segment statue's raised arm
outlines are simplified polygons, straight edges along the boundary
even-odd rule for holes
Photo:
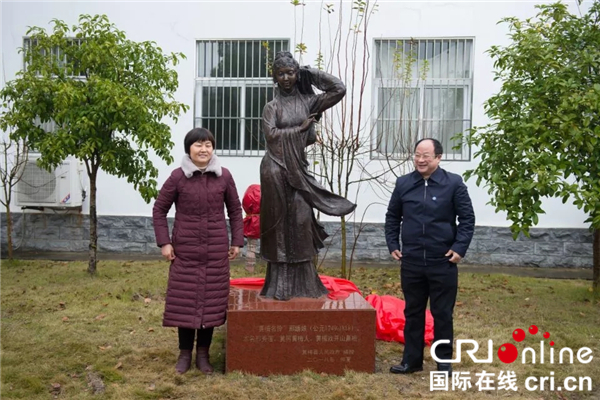
[[[263,114],[263,129],[267,148],[260,167],[262,196],[260,217],[261,235],[261,255],[268,263],[265,284],[260,295],[281,300],[287,300],[294,297],[309,297],[316,298],[327,294],[327,290],[321,282],[313,261],[320,248],[324,247],[323,241],[328,236],[314,216],[313,208],[329,215],[340,216],[350,214],[357,206],[344,198],[327,191],[308,173],[305,147],[315,142],[314,123],[324,111],[341,101],[346,91],[343,82],[334,76],[314,68],[301,67],[289,52],[279,52],[275,58],[272,69],[276,90],[275,98],[264,107]],[[313,86],[323,92],[316,95]]]

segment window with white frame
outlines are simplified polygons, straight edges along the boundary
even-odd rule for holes
[[[66,52],[58,46],[54,46],[51,50],[51,61],[54,62],[55,60],[58,65],[65,73],[67,77],[74,78],[80,78],[82,79],[86,77],[86,71],[81,70],[79,60],[74,60],[66,54]],[[31,50],[35,49],[38,43],[36,39],[32,39],[26,36],[23,41],[23,55],[24,69],[28,70],[31,61],[28,56],[28,54]],[[71,46],[80,47],[84,39],[72,38],[67,38],[67,46]],[[45,54],[46,49],[38,49],[43,54]]]
[[[265,153],[265,141],[262,129],[262,112],[264,107],[273,97],[273,83],[270,69],[276,52],[289,50],[289,39],[259,39],[245,40],[197,40],[197,72],[195,94],[195,117],[194,126],[208,128],[215,136],[217,153],[221,155],[242,156],[259,156]]]
[[[388,155],[411,154],[416,140],[426,137],[432,137],[440,140],[444,148],[444,160],[469,160],[471,155],[467,144],[458,142],[452,137],[471,128],[471,118],[473,75],[472,61],[473,40],[464,38],[443,38],[439,39],[388,39],[375,41],[376,69],[373,81],[376,117],[372,140],[373,157],[380,157]]]
[[[80,69],[80,64],[75,60],[71,60],[58,46],[54,46],[51,50],[51,61],[56,61],[59,66],[63,69],[67,77],[77,79],[85,79],[86,73]],[[26,37],[23,40],[23,65],[25,71],[31,63],[27,54],[37,46],[37,40]],[[42,123],[37,116],[34,124],[49,133],[54,133],[58,130],[55,121],[51,120]],[[82,42],[82,39],[72,38],[67,38],[68,46],[81,46]],[[37,149],[30,145],[29,149],[30,153],[37,153]],[[38,49],[42,54],[46,54],[44,49]]]

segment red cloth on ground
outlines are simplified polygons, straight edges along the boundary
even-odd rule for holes
[[[405,319],[404,315],[405,301],[390,295],[381,296],[373,294],[366,297],[366,299],[375,309],[377,313],[376,322],[376,335],[377,339],[387,341],[395,341],[404,343],[404,333]],[[430,311],[426,309],[425,340],[425,344],[429,347],[432,343],[434,338],[433,325],[433,318]]]
[[[360,291],[355,284],[348,280],[323,275],[319,275],[322,282],[329,291],[328,298],[337,300],[346,298],[351,293],[356,292],[362,295]],[[238,278],[236,279],[231,279],[230,282],[231,286],[236,286],[248,289],[260,290],[264,284],[264,278]]]
[[[242,204],[244,211],[246,215],[243,220],[244,228],[244,236],[248,238],[256,239],[260,238],[260,208],[261,194],[260,185],[256,184],[252,184],[247,189],[243,197]]]
[[[377,295],[370,295],[365,298],[376,310],[376,335],[377,339],[387,341],[395,341],[404,343],[404,335],[403,331],[405,323],[404,310],[405,302],[398,298],[388,295],[381,296]],[[320,279],[329,291],[328,297],[332,299],[343,299],[353,292],[361,293],[354,283],[348,280],[323,275],[319,275]],[[260,290],[264,284],[264,278],[237,278],[230,281],[231,286],[235,286],[248,289]],[[426,310],[425,342],[429,347],[434,340],[433,329],[433,318],[430,311]]]

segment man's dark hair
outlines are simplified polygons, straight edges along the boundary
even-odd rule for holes
[[[416,142],[414,149],[414,152],[416,152],[416,149],[421,142],[428,140],[432,141],[434,146],[434,152],[436,156],[444,154],[443,153],[443,147],[440,141],[434,138],[423,138]]]
[[[194,128],[187,133],[184,139],[184,146],[186,154],[190,155],[190,147],[196,142],[210,141],[214,149],[215,147],[215,140],[214,136],[208,129],[202,128]]]

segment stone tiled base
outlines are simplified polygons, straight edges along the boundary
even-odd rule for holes
[[[230,291],[226,341],[226,372],[239,371],[258,375],[293,374],[309,369],[315,372],[341,375],[346,370],[351,370],[372,373],[375,368],[375,350],[376,312],[359,293],[354,293],[344,300],[295,298],[289,301],[279,301],[260,297],[257,290],[233,288]]]

